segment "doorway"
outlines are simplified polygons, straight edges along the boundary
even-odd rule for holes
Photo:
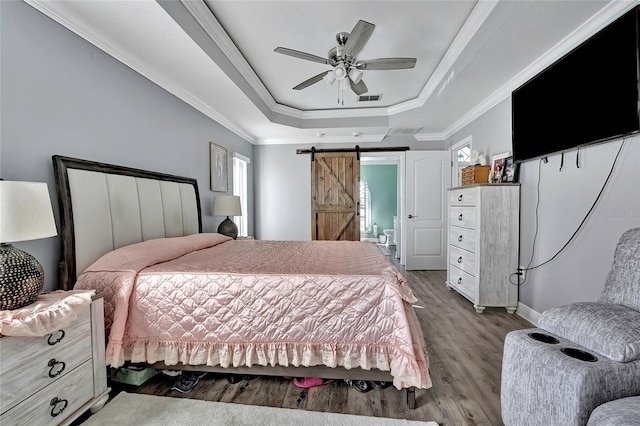
[[[360,171],[361,183],[360,203],[361,239],[370,241],[389,246],[390,251],[396,258],[401,259],[401,228],[403,188],[401,178],[404,174],[404,152],[379,152],[361,153]]]

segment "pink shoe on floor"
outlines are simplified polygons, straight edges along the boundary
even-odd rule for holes
[[[333,380],[325,380],[321,378],[313,377],[309,377],[305,378],[294,378],[293,381],[294,385],[300,388],[309,388],[319,386],[333,382]]]

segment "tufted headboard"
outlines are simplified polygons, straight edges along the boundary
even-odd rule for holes
[[[66,290],[72,289],[78,274],[104,254],[119,247],[151,239],[189,235],[202,232],[200,200],[196,179],[182,177],[55,155],[53,162],[60,213],[62,246],[59,287]]]

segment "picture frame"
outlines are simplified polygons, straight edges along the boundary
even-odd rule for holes
[[[508,156],[505,160],[504,168],[503,169],[502,182],[509,183],[517,183],[519,175],[519,168],[520,164],[514,162],[513,156]]]
[[[211,191],[227,192],[228,188],[228,176],[227,153],[227,149],[224,147],[210,141],[210,187]]]
[[[511,153],[508,151],[491,156],[491,164],[490,183],[501,183],[502,181],[506,158],[510,157]]]

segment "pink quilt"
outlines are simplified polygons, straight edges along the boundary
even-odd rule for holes
[[[431,388],[425,342],[412,304],[416,301],[404,278],[373,243],[336,241],[280,241],[236,240],[217,234],[198,234],[185,237],[151,240],[118,249],[103,256],[79,276],[75,289],[94,289],[105,301],[105,321],[109,334],[106,363],[117,368],[125,361],[192,365],[249,366],[256,365],[307,366],[324,365],[330,367],[377,369],[391,372],[395,388]]]

